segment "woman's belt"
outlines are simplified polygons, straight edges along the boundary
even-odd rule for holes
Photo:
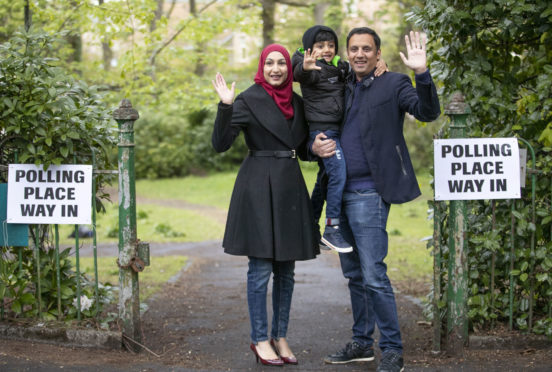
[[[273,151],[265,150],[253,151],[255,150],[249,150],[249,156],[256,157],[265,157],[286,158],[296,158],[296,150],[288,150],[290,151],[282,150],[277,150]]]

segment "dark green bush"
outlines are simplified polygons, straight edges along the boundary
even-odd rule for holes
[[[59,60],[50,56],[55,54],[57,42],[63,35],[54,35],[32,30],[17,33],[7,42],[0,45],[0,164],[5,165],[12,163],[31,163],[48,166],[52,164],[91,164],[94,152],[98,169],[114,169],[111,153],[116,141],[115,124],[96,87],[74,79],[59,64]],[[61,318],[70,319],[75,317],[76,309],[74,305],[77,280],[68,256],[69,249],[60,253],[61,314],[56,306],[58,301],[54,250],[47,241],[47,226],[41,224],[36,240],[40,254],[40,274],[41,286],[37,292],[36,285],[38,280],[33,247],[22,250],[22,264],[20,269],[16,249],[7,247],[0,248],[0,297],[10,306],[6,309],[9,316],[36,316],[39,309],[34,293],[39,292],[42,303],[41,311],[46,319]],[[81,277],[82,295],[92,298],[93,285],[85,278]],[[89,308],[81,314],[92,317],[96,315],[104,301],[96,308]],[[95,179],[99,187],[107,175],[100,174]],[[1,172],[0,181],[6,179],[6,172]],[[103,196],[100,191],[96,196]]]
[[[135,122],[135,165],[136,174],[138,178],[163,178],[183,176],[189,173],[191,158],[189,153],[186,148],[185,144],[187,136],[187,120],[182,116],[170,116],[161,112],[157,113],[141,113],[140,119]]]
[[[217,154],[213,149],[211,143],[211,135],[215,116],[214,112],[205,109],[192,112],[185,115],[180,112],[144,112],[135,124],[136,162],[136,173],[138,178],[157,178],[180,177],[193,173],[205,173],[211,171],[218,171],[233,168],[240,164],[247,151],[241,134],[230,150],[222,154]]]
[[[477,1],[427,0],[424,9],[417,9],[409,16],[417,25],[428,32],[432,75],[442,82],[442,95],[447,98],[457,89],[463,93],[472,112],[468,120],[467,137],[522,137],[533,145],[536,161],[529,160],[528,168],[534,167],[538,171],[534,196],[531,190],[530,177],[520,200],[496,201],[494,219],[491,201],[468,201],[468,215],[469,317],[473,328],[489,327],[497,321],[508,321],[510,314],[509,306],[510,284],[514,284],[513,318],[515,327],[552,337],[552,223],[552,184],[552,63],[552,4],[546,0],[500,1]],[[443,208],[441,245],[445,260],[448,256],[448,213]],[[514,268],[510,270],[511,246],[514,246]],[[446,302],[446,291],[441,294],[441,306]],[[514,221],[514,235],[512,241],[511,232],[512,217]],[[532,325],[529,321],[530,308],[533,314]],[[531,207],[533,195],[535,202],[535,212]],[[442,281],[447,282],[444,266]],[[494,260],[494,278],[491,272]],[[444,202],[435,207],[442,209]]]
[[[0,249],[0,297],[9,305],[5,310],[9,317],[38,317],[38,303],[36,299],[36,285],[39,281],[38,272],[36,265],[35,254],[32,247],[22,249],[22,263],[19,269],[19,265],[17,248],[4,248]],[[40,249],[40,268],[41,318],[48,320],[65,319],[63,320],[77,319],[77,275],[69,257],[71,249],[67,248],[59,253],[60,273],[60,293],[61,313],[58,312],[58,303],[56,257],[54,247]],[[104,310],[106,305],[113,302],[113,292],[111,286],[99,285],[99,304],[94,300],[95,296],[94,282],[81,273],[80,279],[81,293],[81,314],[83,318],[89,318],[96,317]]]
[[[116,139],[115,126],[110,114],[96,88],[71,78],[67,72],[58,66],[58,60],[47,56],[53,53],[58,35],[53,36],[46,33],[30,31],[17,33],[7,42],[0,45],[0,129],[0,148],[2,157],[1,162],[5,164],[14,160],[13,151],[18,150],[18,163],[55,164],[83,164],[91,164],[91,148],[95,149],[97,166],[101,169],[112,169],[109,154]]]

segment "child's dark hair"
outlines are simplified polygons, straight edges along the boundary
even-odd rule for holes
[[[328,41],[333,41],[334,43],[336,42],[335,37],[331,32],[322,30],[316,34],[314,41],[314,43]]]

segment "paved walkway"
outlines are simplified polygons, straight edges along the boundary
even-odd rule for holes
[[[123,351],[106,351],[66,348],[60,346],[14,341],[0,340],[0,371],[202,371],[207,372],[230,371],[274,371],[276,367],[266,367],[256,363],[249,346],[249,325],[246,302],[245,285],[247,258],[224,255],[218,241],[190,244],[154,244],[151,248],[152,255],[167,255],[180,254],[190,256],[191,263],[160,292],[148,301],[149,310],[143,316],[143,343],[160,357],[147,352],[135,354]],[[324,252],[315,260],[298,262],[296,266],[296,284],[292,307],[288,339],[300,363],[296,366],[286,366],[281,370],[294,371],[376,371],[376,362],[336,366],[323,364],[323,356],[340,348],[350,339],[352,318],[346,282],[340,271],[338,257],[330,252]],[[424,322],[420,307],[398,292],[397,297],[402,334],[405,346],[405,359],[408,371],[552,371],[552,349],[516,351],[481,350],[469,351],[464,358],[436,358],[431,355],[431,328]],[[100,248],[100,255],[114,255],[115,245]]]

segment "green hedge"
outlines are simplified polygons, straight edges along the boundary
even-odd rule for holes
[[[181,177],[190,174],[198,174],[229,169],[240,164],[247,151],[242,135],[240,135],[230,150],[222,154],[217,154],[213,149],[211,143],[211,136],[215,115],[214,111],[204,110],[193,112],[186,115],[181,112],[154,112],[148,111],[140,113],[141,117],[135,124],[136,162],[135,166],[137,178],[147,178],[151,179],[160,178]]]
[[[472,112],[468,121],[468,137],[521,137],[530,142],[535,149],[536,159],[534,163],[529,159],[528,169],[534,165],[538,172],[535,194],[536,220],[532,223],[531,190],[530,185],[524,189],[520,200],[496,202],[494,222],[492,218],[492,203],[488,201],[468,201],[468,214],[469,316],[472,328],[484,328],[509,318],[509,301],[510,273],[514,277],[515,286],[513,315],[515,327],[552,337],[552,227],[551,223],[552,135],[552,3],[544,0],[510,1],[506,0],[480,1],[427,0],[424,9],[416,9],[408,17],[428,33],[432,75],[441,82],[441,95],[448,98],[456,89],[463,93]],[[444,232],[441,242],[445,259],[448,255],[447,235],[448,217],[445,210],[440,222]],[[511,223],[512,215],[515,223],[514,232],[515,260],[514,269],[510,270]],[[494,287],[491,291],[492,263],[495,259]],[[446,293],[442,293],[441,304],[444,318]],[[529,310],[532,304],[533,324],[529,324]],[[441,280],[447,281],[445,269]],[[511,213],[512,203],[515,203],[515,212]]]

